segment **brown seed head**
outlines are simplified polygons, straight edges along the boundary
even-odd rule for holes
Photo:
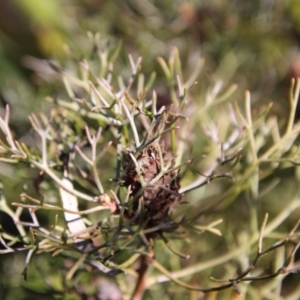
[[[174,167],[173,159],[170,154],[166,153],[159,144],[154,143],[141,151],[137,156],[135,162],[129,154],[126,163],[127,166],[125,174],[123,178],[124,186],[128,187],[131,186],[131,197],[133,200],[133,212],[137,210],[140,201],[143,201],[145,209],[144,215],[148,221],[148,225],[151,226],[156,225],[166,218],[170,209],[174,209],[177,205],[181,198],[181,196],[178,192],[180,185],[180,178],[178,170],[175,171],[170,169]]]

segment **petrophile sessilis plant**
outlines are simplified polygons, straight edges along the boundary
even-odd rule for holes
[[[56,93],[47,97],[47,111],[28,116],[33,129],[33,140],[24,139],[18,140],[10,126],[10,107],[6,106],[5,114],[0,118],[1,138],[1,158],[3,169],[10,165],[17,170],[31,170],[32,188],[24,190],[18,199],[5,199],[5,193],[1,193],[0,210],[14,221],[15,230],[12,234],[3,222],[0,236],[1,254],[26,252],[23,276],[30,282],[36,259],[41,253],[46,261],[55,261],[61,273],[54,275],[61,283],[59,288],[46,281],[53,293],[71,292],[81,296],[94,293],[81,278],[110,277],[117,281],[121,297],[125,299],[140,299],[158,293],[154,285],[160,285],[162,290],[174,289],[183,300],[186,289],[199,293],[218,292],[238,293],[252,299],[255,288],[262,298],[266,293],[282,294],[271,282],[284,286],[284,278],[300,271],[295,255],[299,245],[298,222],[277,232],[287,218],[300,207],[299,191],[276,213],[270,212],[272,219],[268,222],[268,209],[259,205],[266,193],[280,185],[272,180],[272,174],[288,168],[297,171],[299,159],[297,144],[300,126],[295,120],[295,115],[300,85],[299,79],[292,81],[290,93],[290,113],[287,120],[280,120],[271,113],[271,105],[252,110],[250,94],[247,90],[244,99],[233,99],[236,85],[226,86],[219,80],[201,84],[204,60],[200,58],[183,68],[177,48],[172,50],[168,59],[158,58],[157,63],[165,77],[142,73],[142,59],[129,54],[126,63],[121,64],[120,45],[111,48],[100,46],[99,36],[88,33],[88,39],[98,59],[88,57],[78,60],[67,47],[68,61],[64,67],[54,61],[34,61],[40,65],[37,76],[45,79],[44,72],[52,73],[45,85],[56,85]],[[296,294],[300,287],[296,285],[288,291],[290,297]],[[271,257],[266,263],[261,257]]]

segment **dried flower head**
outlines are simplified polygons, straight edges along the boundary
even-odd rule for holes
[[[170,209],[175,209],[182,197],[178,192],[180,187],[180,177],[178,169],[174,169],[174,159],[171,154],[163,149],[163,145],[156,143],[154,143],[144,148],[136,157],[132,153],[128,152],[125,161],[125,173],[123,177],[124,186],[131,188],[132,208],[134,213],[136,213],[140,204],[144,206],[144,211],[143,215],[148,222],[148,226],[156,225],[166,218]]]

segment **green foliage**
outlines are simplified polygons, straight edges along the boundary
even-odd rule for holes
[[[130,74],[122,77],[115,74],[112,60],[117,53],[108,49],[100,53],[101,64],[95,69],[87,59],[78,62],[70,70],[51,64],[66,90],[64,98],[47,98],[52,104],[48,112],[38,115],[30,114],[29,119],[36,134],[35,142],[36,148],[15,140],[9,126],[9,106],[0,122],[5,139],[1,143],[1,161],[13,164],[21,163],[20,168],[38,169],[35,186],[38,197],[22,192],[20,201],[13,201],[14,210],[8,205],[3,194],[0,209],[14,220],[18,234],[14,236],[3,230],[1,241],[4,247],[2,254],[18,251],[27,251],[24,274],[26,280],[32,257],[45,252],[55,256],[60,255],[74,262],[63,272],[68,283],[74,281],[89,265],[104,273],[115,276],[120,273],[136,274],[133,263],[143,257],[148,257],[153,270],[144,284],[146,289],[159,282],[172,281],[179,286],[205,292],[222,289],[233,286],[237,293],[251,293],[251,285],[237,285],[242,281],[256,281],[299,271],[291,264],[296,250],[279,254],[288,257],[269,271],[251,272],[261,257],[289,244],[297,243],[296,235],[297,225],[268,246],[263,246],[263,238],[272,234],[299,205],[297,196],[286,204],[282,211],[273,215],[270,224],[266,215],[261,228],[257,223],[261,218],[257,213],[257,202],[261,193],[260,182],[266,180],[274,171],[298,164],[298,151],[294,144],[300,129],[299,124],[294,124],[295,114],[300,85],[300,81],[293,81],[290,96],[290,115],[284,127],[269,113],[269,107],[263,108],[254,115],[251,110],[250,92],[246,92],[244,114],[237,104],[227,106],[235,87],[223,90],[221,81],[208,90],[202,103],[196,103],[193,92],[187,93],[195,84],[191,79],[200,75],[201,61],[195,67],[193,74],[185,80],[178,51],[174,48],[168,62],[160,58],[159,62],[167,78],[170,103],[158,109],[160,100],[152,89],[153,75],[149,79],[141,73],[141,59],[129,58]],[[152,221],[151,208],[145,195],[151,186],[160,190],[153,203],[163,202],[164,207],[171,198],[161,199],[160,177],[180,169],[183,185],[177,193],[188,203],[180,207],[171,218],[165,216]],[[234,224],[230,219],[234,218],[234,203],[246,192],[250,201],[245,226],[248,230],[233,229],[237,241],[229,234],[219,237]],[[223,190],[207,199],[199,199],[201,206],[190,203],[188,193],[222,177],[235,180],[231,184],[218,188]],[[216,287],[193,285],[182,282],[181,278],[209,269],[215,273],[232,279],[219,281]],[[179,253],[188,251],[187,242],[200,241],[204,232],[205,250],[194,257],[191,265],[181,266],[180,257],[187,259],[192,255]],[[154,159],[158,173],[148,181],[147,173],[142,167],[139,157],[146,155],[150,146],[158,152],[155,157],[149,154],[150,163]],[[137,175],[132,183],[124,186],[124,178],[129,170],[125,162],[129,158]],[[165,247],[173,252],[168,263],[155,248],[156,239],[162,239],[161,247]],[[218,269],[226,263],[236,259],[236,271],[222,274]],[[46,225],[42,225],[38,213],[44,210],[54,211]],[[205,148],[191,149],[197,142],[199,135],[206,134]],[[258,245],[256,257],[246,270],[247,258]],[[227,249],[225,253],[211,250],[221,241]],[[27,209],[32,220],[23,222],[21,215]],[[164,151],[174,157],[170,160],[164,161]],[[199,160],[195,159],[205,152],[211,154]],[[97,44],[97,37],[90,36],[92,42]],[[135,190],[134,184],[141,181],[139,189]],[[218,117],[215,122],[213,115],[217,110]],[[198,129],[200,123],[204,130],[202,134]],[[220,228],[216,228],[221,222],[226,224]],[[41,293],[33,287],[36,293]]]
[[[64,19],[67,28],[76,38],[62,37],[61,21],[47,13],[36,16],[36,11],[24,1],[19,1],[22,9],[31,16],[33,24],[44,24],[39,43],[47,55],[51,50],[60,61],[41,60],[26,56],[25,65],[34,71],[32,77],[41,95],[46,95],[46,105],[24,104],[33,97],[33,92],[22,84],[14,86],[9,81],[4,94],[11,99],[0,119],[0,151],[2,184],[0,205],[1,215],[1,269],[2,299],[26,298],[61,299],[102,299],[99,294],[110,287],[116,292],[120,289],[124,299],[140,299],[139,289],[144,293],[144,299],[197,299],[204,293],[214,292],[219,299],[235,298],[238,293],[242,299],[298,299],[299,292],[297,251],[299,246],[298,218],[299,200],[299,154],[298,145],[300,125],[297,121],[297,107],[300,85],[299,79],[292,80],[289,94],[285,93],[289,107],[287,114],[278,108],[288,106],[283,102],[276,102],[282,95],[282,88],[279,84],[288,68],[284,54],[292,39],[280,25],[277,31],[270,31],[270,24],[276,24],[276,15],[298,4],[275,3],[271,21],[267,22],[268,5],[243,4],[236,7],[229,3],[203,3],[197,7],[192,2],[178,5],[169,2],[131,1],[115,6],[109,1],[100,4],[103,14],[120,16],[117,23],[108,18],[99,23],[92,4],[85,3],[85,9],[65,6]],[[112,36],[108,39],[93,33],[95,28]],[[280,18],[280,24],[295,18],[293,9],[290,17]],[[72,18],[79,12],[86,15],[75,23]],[[28,113],[31,129],[29,133],[25,118]],[[265,92],[259,86],[268,83],[269,90]],[[274,95],[275,105],[268,103],[270,95]],[[58,46],[65,38],[70,46]],[[58,2],[54,2],[51,9],[58,11]],[[255,91],[253,97],[249,91],[243,92],[245,87]],[[202,56],[197,44],[200,36]],[[122,38],[125,48],[116,40]],[[49,46],[48,40],[57,41]],[[87,37],[81,33],[88,29]],[[20,97],[23,104],[15,102]]]

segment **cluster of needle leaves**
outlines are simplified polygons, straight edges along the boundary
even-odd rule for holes
[[[65,91],[54,97],[48,97],[48,111],[39,115],[31,114],[29,120],[35,133],[34,144],[18,141],[10,127],[10,106],[6,107],[5,114],[0,119],[2,135],[0,150],[3,167],[10,164],[18,168],[28,168],[36,170],[32,194],[25,191],[10,205],[1,192],[0,209],[13,220],[18,234],[8,233],[3,223],[0,235],[1,254],[27,251],[23,274],[26,278],[31,259],[37,254],[46,253],[72,260],[72,266],[66,271],[65,278],[71,280],[89,267],[98,270],[103,274],[115,276],[124,272],[136,278],[138,288],[144,291],[157,283],[172,282],[189,290],[204,292],[220,291],[232,287],[239,294],[251,294],[251,285],[240,285],[244,281],[255,282],[300,272],[294,260],[299,244],[298,221],[291,231],[263,251],[263,238],[276,230],[291,213],[300,207],[299,191],[267,225],[267,214],[263,220],[261,228],[257,225],[259,218],[255,206],[251,206],[249,215],[257,221],[250,222],[247,243],[237,245],[225,253],[215,253],[216,257],[198,260],[191,265],[184,263],[177,271],[154,249],[158,239],[171,254],[180,260],[192,257],[196,251],[185,254],[187,240],[194,238],[200,241],[202,233],[220,239],[223,231],[215,226],[229,222],[225,217],[219,218],[221,210],[232,206],[242,193],[247,193],[257,202],[262,192],[259,184],[270,177],[274,171],[288,167],[296,169],[299,159],[296,143],[300,130],[300,124],[294,122],[300,86],[299,80],[293,80],[290,95],[290,114],[284,126],[270,113],[270,107],[262,108],[253,116],[249,91],[245,96],[245,115],[239,105],[230,101],[236,85],[224,88],[222,82],[216,82],[200,93],[196,86],[204,60],[199,58],[192,70],[182,70],[178,50],[173,49],[168,61],[158,57],[158,62],[164,72],[168,99],[166,104],[161,103],[161,96],[155,92],[155,72],[147,80],[142,71],[142,58],[128,57],[128,71],[122,71],[115,62],[120,52],[119,46],[114,49],[100,49],[97,45],[99,36],[88,34],[94,50],[98,48],[99,61],[85,59],[77,60],[67,48],[73,67],[66,69],[55,63],[42,61],[40,70],[51,70],[56,85],[60,83]],[[178,211],[171,212],[157,224],[151,226],[146,216],[145,205],[141,199],[132,214],[126,213],[132,209],[131,185],[124,187],[125,157],[131,157],[141,184],[139,195],[166,174],[172,172],[180,172],[181,184],[178,194],[182,200]],[[211,277],[213,287],[206,288],[186,283],[179,278],[197,274],[204,270],[213,270],[235,259],[238,266],[228,279],[219,280]],[[137,159],[142,152],[150,146],[156,149],[160,170],[152,181],[146,182]],[[293,249],[286,254],[283,262],[272,272],[253,273],[262,257],[276,252],[279,247],[285,249],[286,245],[293,245]],[[207,201],[203,198],[201,207],[189,203],[189,194],[222,179],[227,183],[225,190]],[[140,279],[146,275],[137,272],[134,262],[146,257],[140,262],[152,266],[145,281]],[[52,212],[45,226],[38,214],[42,211]],[[119,284],[126,298],[126,280],[123,276]],[[255,259],[250,260],[251,250],[254,245],[258,244]],[[164,163],[163,150],[172,158],[169,164]],[[23,220],[24,211],[28,211],[30,220]],[[241,264],[237,257],[241,256],[249,254]],[[200,102],[196,101],[199,94],[203,97]],[[217,109],[218,114],[215,120],[213,115]],[[190,74],[186,79],[185,71]]]

